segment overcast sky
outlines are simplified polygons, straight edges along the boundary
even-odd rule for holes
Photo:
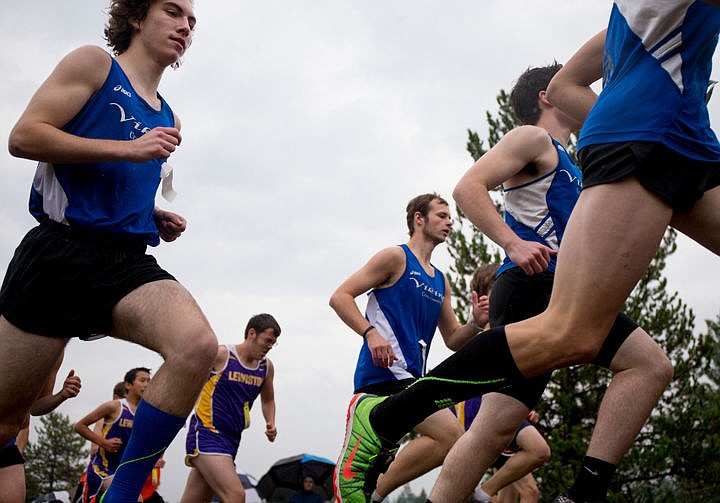
[[[279,346],[269,354],[276,366],[277,440],[273,445],[265,441],[260,407],[254,409],[255,424],[244,433],[236,465],[259,478],[276,459],[304,452],[335,459],[343,437],[345,408],[352,392],[352,376],[360,339],[340,322],[326,302],[337,285],[381,248],[407,241],[403,207],[416,194],[435,191],[450,199],[452,188],[472,162],[465,149],[468,128],[486,133],[485,111],[496,111],[495,97],[500,89],[509,89],[524,68],[566,60],[583,42],[606,25],[610,1],[433,0],[312,0],[292,1],[196,0],[197,27],[194,41],[180,70],[167,72],[160,91],[182,120],[183,145],[171,158],[178,197],[171,205],[158,197],[159,205],[187,217],[190,226],[182,238],[151,251],[195,296],[222,342],[240,342],[248,317],[261,311],[274,314],[283,328]],[[0,18],[0,68],[4,69],[0,92],[0,137],[6,138],[32,94],[64,54],[83,44],[101,45],[106,4],[105,0],[13,1]],[[60,381],[71,367],[84,379],[81,395],[58,409],[75,421],[111,396],[112,387],[130,367],[159,367],[161,358],[142,348],[106,339],[90,343],[73,340],[69,345]],[[683,238],[667,269],[670,284],[696,312],[699,329],[718,314],[718,258]],[[34,163],[4,154],[0,186],[0,271],[3,275],[15,247],[34,222],[26,210]],[[178,501],[189,469],[183,465],[184,437],[182,433],[169,448],[160,493],[169,501]],[[450,260],[443,244],[434,255],[435,265],[446,271]],[[431,351],[431,365],[448,355],[439,338]],[[720,98],[710,106],[713,123],[720,124]],[[432,476],[413,486],[430,488]]]

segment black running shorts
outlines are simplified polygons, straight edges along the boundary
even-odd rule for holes
[[[0,293],[0,313],[11,323],[24,331],[45,336],[67,338],[76,337],[87,338],[108,333],[112,327],[112,310],[119,300],[143,284],[165,279],[174,280],[173,276],[160,268],[155,259],[145,253],[146,244],[112,235],[73,230],[68,226],[51,221],[45,221],[28,232],[17,249],[9,265]]]
[[[5,468],[11,466],[24,464],[24,458],[15,444],[9,446],[6,446],[4,449],[0,450],[0,468]]]
[[[489,310],[489,322],[491,327],[500,326],[521,321],[537,315],[544,311],[548,305],[552,291],[554,279],[554,272],[546,271],[528,276],[520,267],[514,267],[505,271],[496,279],[491,292]]]
[[[587,188],[596,185],[614,182],[633,174],[646,189],[664,199],[676,213],[686,213],[692,210],[694,203],[702,197],[704,193],[720,184],[720,160],[715,162],[701,161],[688,158],[659,143],[647,142],[626,142],[591,145],[584,148],[579,152],[578,157],[583,173],[583,187]]]

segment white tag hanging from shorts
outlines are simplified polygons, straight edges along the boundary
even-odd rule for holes
[[[177,195],[177,192],[173,188],[173,168],[166,162],[161,165],[161,177],[162,181],[161,194],[163,198],[169,202],[173,202]]]

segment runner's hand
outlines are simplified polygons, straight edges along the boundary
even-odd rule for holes
[[[391,366],[397,359],[389,342],[380,335],[376,329],[372,329],[366,336],[368,347],[371,353],[374,365],[386,368]]]
[[[122,439],[114,437],[112,438],[108,438],[104,439],[103,446],[104,449],[109,452],[117,452],[122,445]]]
[[[274,442],[275,439],[277,435],[277,431],[275,425],[273,424],[267,423],[266,425],[266,429],[265,434],[268,439],[270,442]]]
[[[129,141],[127,159],[131,162],[145,162],[154,159],[167,159],[174,152],[181,142],[181,136],[179,130],[173,127],[156,127],[136,139]]]
[[[153,214],[154,219],[160,235],[161,239],[167,242],[171,242],[178,238],[186,228],[187,222],[182,216],[168,211],[162,210],[156,208]]]
[[[81,387],[81,381],[80,377],[75,375],[74,369],[70,370],[70,371],[63,384],[63,386],[60,392],[60,396],[64,399],[72,398],[78,395],[80,391]]]
[[[506,252],[511,260],[523,270],[526,274],[531,275],[545,271],[548,267],[552,256],[556,255],[557,251],[536,242],[519,239],[506,246]]]
[[[485,328],[489,321],[489,298],[487,295],[479,296],[474,290],[472,293],[472,316],[475,323],[479,326]]]

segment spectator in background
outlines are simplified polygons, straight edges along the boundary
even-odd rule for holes
[[[303,480],[303,488],[290,498],[290,503],[323,503],[322,497],[314,491],[315,483],[313,476],[306,475]]]

